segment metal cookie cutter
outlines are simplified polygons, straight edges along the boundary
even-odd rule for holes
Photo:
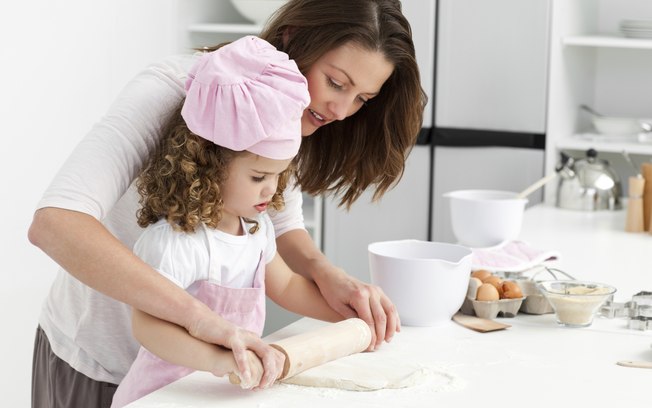
[[[647,317],[643,316],[636,316],[629,319],[628,324],[629,329],[645,331],[644,330],[652,330],[652,318]]]
[[[642,291],[633,296],[631,301],[623,303],[613,302],[613,298],[608,299],[600,310],[600,316],[609,318],[624,317],[628,318],[628,328],[635,330],[652,330],[652,292]]]
[[[652,330],[652,292],[646,291],[642,291],[633,296],[630,307],[630,319],[627,326],[631,329],[640,330]]]

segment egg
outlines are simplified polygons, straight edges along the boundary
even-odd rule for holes
[[[478,288],[477,293],[476,300],[481,301],[492,301],[499,300],[500,296],[498,291],[495,286],[489,283],[484,283]]]
[[[503,286],[503,281],[500,277],[492,275],[484,280],[483,283],[488,283],[494,286],[497,290],[499,294],[499,297],[502,298],[503,296],[503,291],[502,284]]]
[[[482,281],[488,277],[493,275],[488,270],[484,270],[480,269],[481,270],[476,270],[472,272],[471,276],[479,279]]]
[[[474,299],[476,299],[478,287],[482,285],[482,281],[481,281],[477,278],[471,277],[469,281],[469,284],[467,290],[467,298]]]
[[[514,299],[523,297],[522,291],[520,287],[516,282],[512,281],[504,281],[502,285],[503,294],[503,298],[508,299]]]

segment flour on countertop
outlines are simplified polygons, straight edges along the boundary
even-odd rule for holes
[[[283,383],[307,387],[316,387],[323,391],[328,390],[337,392],[356,391],[380,393],[385,393],[389,391],[400,392],[424,392],[428,393],[458,390],[464,388],[465,383],[449,371],[440,367],[429,367],[395,358],[379,357],[377,353],[359,353],[313,368],[283,381]]]

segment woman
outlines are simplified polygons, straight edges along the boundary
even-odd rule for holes
[[[107,406],[139,349],[130,332],[130,306],[185,328],[193,337],[230,348],[242,373],[247,371],[246,349],[252,350],[261,358],[264,368],[274,364],[274,353],[260,338],[223,320],[204,305],[161,276],[130,251],[142,230],[136,225],[137,193],[130,187],[160,137],[163,123],[184,97],[182,75],[191,63],[184,60],[173,60],[151,67],[131,81],[100,123],[81,142],[56,177],[39,204],[29,231],[29,239],[62,266],[44,305],[35,346],[33,382],[33,407]],[[260,36],[294,59],[306,77],[312,101],[302,117],[303,140],[297,161],[297,185],[309,194],[339,193],[342,205],[350,206],[366,188],[374,187],[377,199],[402,175],[406,156],[415,142],[426,97],[421,89],[409,24],[400,11],[399,0],[290,0],[275,16]],[[379,288],[360,282],[330,263],[312,242],[302,223],[300,190],[287,190],[285,210],[273,216],[278,252],[293,270],[313,280],[332,308],[345,317],[359,316],[370,324],[376,336],[372,348],[389,339],[401,327],[394,306]],[[271,383],[266,370],[261,383]]]

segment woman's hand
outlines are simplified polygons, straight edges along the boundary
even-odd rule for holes
[[[334,266],[315,245],[307,231],[302,229],[296,229],[287,232],[276,238],[278,251],[286,263],[293,271],[302,275],[316,283],[321,293],[331,308],[346,318],[359,317],[370,326],[373,338],[369,350],[379,347],[383,340],[390,342],[395,332],[400,331],[400,320],[394,305],[379,287],[358,280],[349,275],[342,269]]]
[[[338,268],[333,267],[329,273],[313,274],[320,291],[328,303],[333,309],[347,318],[358,317],[365,321],[371,328],[372,341],[368,350],[373,350],[381,345],[383,340],[390,342],[396,331],[400,331],[400,320],[395,307],[380,287],[359,281]]]

